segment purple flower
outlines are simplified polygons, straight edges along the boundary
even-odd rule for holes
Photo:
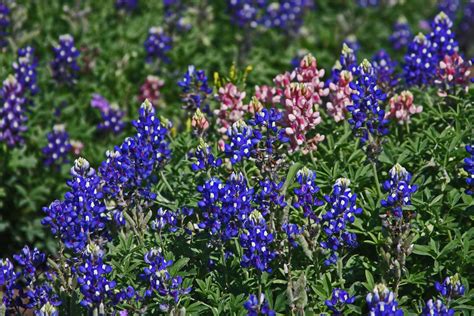
[[[435,283],[435,288],[438,292],[439,293],[449,301],[450,300],[464,295],[465,291],[465,287],[461,283],[458,275],[457,274],[455,275],[449,278],[449,276],[444,279],[442,283],[438,282]]]
[[[447,15],[452,21],[456,20],[456,16],[459,8],[460,8],[460,0],[439,0],[438,3],[438,10],[447,14]]]
[[[325,236],[325,241],[321,242],[321,247],[329,251],[329,258],[325,260],[325,264],[328,265],[335,264],[338,257],[338,251],[342,251],[341,247],[353,248],[357,246],[357,236],[353,233],[347,232],[347,225],[354,222],[355,216],[362,213],[362,209],[357,207],[356,202],[358,196],[349,189],[350,181],[344,178],[339,178],[333,186],[333,191],[331,195],[326,195],[325,199],[328,204],[328,210],[321,215],[322,230]]]
[[[396,50],[400,50],[405,48],[409,43],[412,37],[412,33],[410,27],[410,26],[406,20],[407,19],[401,18],[394,24],[393,28],[393,32],[390,36],[389,39],[392,44],[393,48]]]
[[[383,186],[384,190],[388,192],[387,198],[381,201],[381,205],[386,208],[387,208],[390,213],[397,218],[401,218],[403,215],[403,207],[411,204],[411,195],[417,191],[417,186],[410,184],[412,176],[407,170],[397,163],[390,171],[390,179],[384,182]]]
[[[28,93],[33,96],[39,92],[39,89],[37,85],[37,69],[38,63],[34,54],[34,50],[31,46],[27,46],[18,50],[18,57],[17,61],[13,63],[13,68],[15,71],[15,76],[22,87],[24,94]]]
[[[273,234],[269,230],[265,220],[259,211],[254,210],[243,224],[244,231],[239,235],[239,240],[244,252],[242,257],[241,264],[244,267],[253,267],[260,271],[272,272],[270,265],[271,261],[277,256],[276,251],[271,249],[274,238]]]
[[[171,49],[172,40],[170,36],[168,36],[162,28],[157,27],[153,27],[149,29],[148,36],[144,43],[144,47],[147,55],[146,60],[150,63],[159,60],[168,63],[170,60],[167,54]]]
[[[190,65],[180,81],[178,81],[178,85],[181,90],[181,99],[183,103],[183,108],[189,113],[194,113],[197,109],[201,109],[204,113],[211,114],[209,107],[208,100],[212,93],[212,88],[208,84],[208,79],[206,75],[204,70],[196,70],[195,65]]]
[[[200,143],[196,150],[194,154],[190,154],[190,158],[193,158],[192,169],[193,171],[206,170],[213,168],[219,168],[222,164],[222,158],[216,158],[212,151],[211,147],[205,143],[201,137]]]
[[[395,68],[397,63],[391,59],[390,55],[384,50],[379,50],[372,58],[372,65],[377,78],[377,84],[384,92],[388,92],[399,83],[399,79],[395,72]]]
[[[398,303],[395,299],[394,293],[389,290],[386,286],[382,284],[377,284],[372,293],[367,294],[366,300],[369,310],[369,315],[374,316],[403,316],[404,314],[402,310],[398,308]]]
[[[234,123],[231,128],[227,130],[227,135],[231,143],[225,144],[224,153],[229,157],[232,164],[235,164],[240,162],[246,158],[250,158],[251,156],[255,155],[256,151],[256,146],[260,140],[262,136],[260,132],[252,127],[247,125],[244,121],[241,120]]]
[[[58,83],[68,85],[75,84],[77,80],[79,70],[80,70],[77,60],[80,54],[79,50],[77,50],[75,46],[73,37],[68,34],[59,36],[59,43],[53,47],[54,58],[52,62],[51,61],[51,66],[53,77]]]
[[[425,307],[423,308],[421,316],[450,316],[454,315],[455,311],[453,309],[449,309],[443,304],[442,300],[438,299],[437,298],[434,302],[433,299],[429,299],[427,302]]]
[[[14,147],[23,144],[24,142],[22,135],[27,129],[25,124],[27,120],[24,107],[25,101],[22,91],[22,87],[14,76],[10,75],[3,83],[3,86],[0,92],[0,104],[2,104],[0,111],[0,141],[5,142],[10,147]]]
[[[317,195],[320,190],[319,186],[317,186],[315,182],[316,176],[315,172],[305,167],[298,171],[296,177],[296,181],[298,185],[294,190],[294,194],[296,195],[296,199],[293,203],[294,208],[302,208],[304,216],[316,221],[318,220],[316,214],[312,208],[323,205],[323,201],[319,200],[317,197]]]
[[[466,182],[468,186],[468,187],[465,191],[465,193],[469,195],[473,195],[474,193],[474,145],[468,145],[465,147],[467,152],[471,156],[464,159],[464,170],[468,173],[468,177],[466,178]]]
[[[59,166],[68,162],[68,155],[72,148],[70,142],[69,135],[65,129],[65,125],[62,124],[53,126],[53,131],[47,134],[48,143],[42,150],[44,157],[44,162],[46,166],[52,166],[54,165]]]
[[[388,120],[385,119],[385,112],[382,105],[386,98],[386,96],[377,84],[377,79],[376,74],[372,65],[368,60],[364,60],[357,69],[355,80],[350,83],[350,87],[352,91],[351,97],[353,104],[346,106],[351,115],[349,122],[352,126],[354,134],[361,139],[362,144],[368,144],[367,148],[369,159],[378,154],[381,150],[380,139],[389,132],[387,126]]]
[[[404,58],[403,75],[408,86],[412,86],[417,85],[417,86],[428,85],[433,82],[438,64],[437,54],[433,54],[432,44],[430,40],[421,33],[419,33],[413,40],[411,44],[409,45],[408,50]]]
[[[443,12],[440,12],[434,19],[431,25],[432,32],[430,33],[429,38],[431,45],[432,54],[437,58],[437,63],[441,60],[447,55],[451,56],[452,55],[459,50],[458,44],[455,39],[455,35],[451,28],[452,28],[453,24],[449,17]]]
[[[102,122],[98,124],[97,129],[104,132],[111,132],[115,134],[118,134],[122,132],[125,126],[123,119],[125,112],[121,111],[117,104],[110,104],[105,98],[95,93],[91,102],[91,106],[100,110],[102,119]]]
[[[261,293],[259,298],[258,299],[256,295],[252,294],[249,296],[248,300],[244,303],[244,307],[247,311],[247,316],[252,316],[265,315],[272,316],[276,315],[275,311],[271,310],[267,300],[265,298],[265,294]]]
[[[138,0],[116,0],[115,2],[115,6],[117,9],[118,10],[122,10],[127,12],[130,13],[138,8]]]
[[[337,288],[336,288],[332,290],[332,294],[330,299],[325,301],[325,305],[332,311],[332,315],[338,316],[342,316],[346,305],[351,304],[353,304],[355,300],[355,296],[351,296],[344,290]]]
[[[0,49],[5,47],[8,46],[8,42],[6,38],[9,34],[9,30],[11,22],[10,17],[10,13],[11,13],[10,9],[5,2],[0,2]]]

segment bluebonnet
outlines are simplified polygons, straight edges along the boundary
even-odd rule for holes
[[[82,306],[90,308],[90,309],[97,308],[102,304],[106,305],[108,303],[115,300],[115,292],[116,282],[110,280],[112,272],[112,267],[104,262],[103,254],[98,253],[95,250],[91,251],[86,251],[83,257],[83,261],[75,270],[80,291],[82,295],[80,303]]]
[[[388,134],[389,131],[387,127],[388,120],[385,119],[385,112],[382,103],[386,98],[386,96],[377,84],[377,79],[373,67],[369,61],[364,60],[358,68],[356,75],[356,79],[349,84],[352,90],[351,97],[353,104],[346,106],[351,115],[349,122],[352,126],[354,134],[361,139],[362,144],[368,144],[367,150],[369,154],[369,159],[378,154],[381,150],[380,145],[381,137]]]
[[[294,190],[294,194],[296,195],[296,199],[293,203],[294,208],[302,208],[304,216],[309,218],[317,222],[317,217],[312,207],[324,205],[322,201],[317,198],[317,195],[320,190],[319,186],[316,185],[315,181],[316,177],[316,173],[305,167],[298,171],[296,177],[296,181],[298,185]]]
[[[347,232],[347,225],[354,222],[355,216],[362,213],[362,209],[357,207],[356,202],[358,196],[349,189],[350,181],[344,178],[339,178],[333,186],[333,191],[331,195],[325,195],[325,199],[328,204],[328,210],[321,215],[322,230],[326,237],[325,241],[321,242],[321,247],[329,251],[329,257],[325,260],[325,264],[328,265],[335,264],[338,257],[338,251],[342,251],[342,247],[352,248],[357,246],[357,236],[353,233]]]
[[[432,300],[434,299],[429,299],[426,304],[422,311],[421,316],[450,316],[454,315],[455,311],[452,309],[448,309],[448,308],[440,299]]]
[[[261,138],[265,143],[265,148],[266,154],[270,155],[274,154],[276,148],[279,144],[288,142],[289,140],[285,133],[285,129],[280,126],[281,121],[283,116],[281,112],[274,108],[268,109],[264,108],[255,114],[255,118],[249,121],[249,125],[254,126],[260,131],[256,135],[257,139],[261,134]]]
[[[470,0],[465,5],[463,11],[463,16],[461,21],[459,27],[462,32],[459,34],[461,35],[463,40],[465,40],[469,41],[470,35],[469,37],[470,32],[469,32],[474,26],[474,1]]]
[[[53,234],[61,239],[66,248],[70,249],[76,253],[80,253],[87,245],[88,241],[100,238],[106,235],[105,227],[108,220],[106,213],[106,207],[103,200],[103,194],[100,188],[100,179],[93,168],[91,168],[89,162],[82,158],[78,158],[71,170],[72,179],[66,182],[71,190],[64,195],[64,201],[55,200],[49,207],[44,207],[43,210],[46,214],[41,224],[49,226]]]
[[[138,7],[138,0],[116,0],[115,3],[115,7],[119,10],[123,10],[127,12],[131,12],[136,10]]]
[[[295,238],[303,233],[304,229],[296,224],[292,223],[284,222],[281,227],[282,231],[286,234],[287,238],[288,241],[291,246],[295,248],[299,246]]]
[[[138,120],[131,122],[137,132],[133,137],[129,137],[119,146],[115,147],[114,151],[108,152],[106,161],[104,161],[99,169],[105,184],[104,188],[104,192],[115,198],[120,191],[123,195],[125,199],[132,196],[134,192],[138,191],[142,197],[154,199],[155,195],[148,189],[154,180],[153,175],[153,171],[162,166],[171,154],[168,141],[166,140],[168,129],[158,118],[155,114],[155,110],[150,102],[146,100],[140,108]]]
[[[373,56],[371,61],[377,78],[377,84],[383,91],[388,92],[392,88],[397,85],[399,79],[395,72],[395,68],[397,63],[391,59],[390,55],[384,50],[380,50]]]
[[[377,284],[374,289],[373,292],[369,293],[366,298],[367,305],[369,309],[369,316],[403,316],[404,314],[402,310],[398,308],[398,303],[395,299],[395,296],[393,292],[389,290],[386,286],[382,284]]]
[[[264,218],[261,213],[256,210],[254,210],[243,223],[243,231],[238,238],[243,249],[243,256],[240,264],[244,267],[253,267],[260,271],[272,272],[272,270],[270,266],[271,262],[276,256],[276,251],[272,250],[274,237],[270,231]]]
[[[76,83],[78,75],[80,68],[77,61],[80,55],[80,51],[75,47],[74,39],[71,35],[68,34],[59,36],[59,43],[53,47],[54,58],[51,63],[51,67],[53,78],[59,83],[70,85]]]
[[[467,153],[471,155],[471,156],[464,159],[464,170],[468,173],[468,177],[466,178],[466,182],[468,187],[465,191],[466,194],[473,195],[474,193],[474,145],[468,145],[464,148],[466,148]]]
[[[161,253],[161,252],[156,249],[152,249],[145,254],[144,261],[147,265],[140,277],[148,282],[148,287],[145,293],[145,297],[149,297],[157,295],[163,298],[171,297],[176,304],[181,296],[188,294],[191,290],[191,288],[183,288],[182,283],[182,277],[178,276],[172,277],[167,269],[174,263],[170,260],[166,260]],[[166,310],[168,307],[166,303],[160,304],[160,308]]]
[[[387,198],[381,201],[381,205],[386,208],[387,208],[391,215],[395,216],[397,218],[401,218],[403,215],[403,207],[411,204],[411,195],[417,191],[417,186],[410,184],[412,176],[404,167],[397,163],[390,171],[390,179],[384,182],[383,186],[384,190],[388,192]]]
[[[157,60],[161,60],[167,64],[170,60],[167,54],[172,48],[172,39],[162,28],[158,27],[151,27],[148,32],[148,36],[144,43],[144,46],[146,54],[146,58],[147,62],[153,62]]]
[[[261,293],[259,298],[258,299],[256,295],[252,294],[249,296],[248,300],[244,303],[244,307],[247,311],[247,316],[254,316],[263,315],[272,316],[276,315],[275,311],[272,310],[269,305],[267,300],[265,298],[265,294]]]
[[[438,63],[437,56],[433,54],[432,44],[429,38],[425,37],[422,33],[419,33],[410,44],[407,52],[404,58],[403,75],[408,86],[412,86],[416,85],[419,86],[431,84],[435,76]]]
[[[38,63],[34,54],[34,50],[31,46],[27,46],[24,48],[20,48],[18,51],[18,56],[17,61],[13,63],[13,68],[15,71],[15,76],[22,87],[23,93],[33,95],[38,94],[39,90],[37,83],[37,69]]]
[[[245,159],[255,155],[256,151],[256,146],[259,142],[262,137],[261,133],[257,130],[248,125],[242,120],[241,120],[234,123],[231,128],[227,131],[227,135],[229,139],[229,143],[225,143],[224,153],[229,157],[232,164],[238,163]]]
[[[3,86],[0,92],[0,102],[1,106],[0,111],[0,141],[4,142],[11,148],[24,143],[23,134],[27,129],[26,125],[27,118],[25,114],[25,100],[22,91],[22,87],[14,76],[10,75],[3,83]]]
[[[333,315],[338,316],[342,316],[346,305],[351,304],[353,304],[355,300],[355,296],[350,296],[348,292],[342,289],[336,288],[335,287],[332,291],[331,297],[330,299],[325,301],[325,305],[331,310],[332,314]]]
[[[61,304],[58,296],[54,294],[51,286],[52,276],[46,264],[46,256],[36,248],[32,250],[26,245],[19,254],[12,256],[20,268],[18,273],[14,273],[14,266],[8,259],[0,260],[0,286],[4,286],[3,303],[7,309],[7,315],[9,310],[14,310],[17,314],[20,309],[39,309],[46,305],[57,306]]]
[[[118,134],[122,132],[126,124],[122,121],[125,114],[118,106],[117,104],[111,104],[103,97],[99,95],[95,94],[91,102],[91,106],[99,109],[101,114],[102,120],[97,127],[98,130],[104,132],[111,132],[115,134]]]
[[[210,111],[208,101],[208,99],[212,93],[212,88],[208,84],[208,79],[206,75],[204,70],[196,70],[195,65],[190,65],[180,81],[178,81],[178,85],[181,90],[181,97],[183,104],[184,109],[190,113],[194,113],[197,109],[201,109],[201,110],[209,115]]]
[[[355,35],[348,35],[343,41],[343,45],[345,45],[351,49],[353,51],[354,55],[357,55],[360,50],[361,47],[360,44]]]
[[[439,294],[440,294],[449,301],[450,300],[464,295],[465,291],[465,288],[460,281],[459,275],[455,275],[450,277],[449,276],[444,279],[443,282],[435,282],[435,288]]]
[[[177,229],[177,214],[173,211],[161,208],[159,208],[156,213],[156,217],[150,224],[152,229],[160,232],[164,230],[164,228],[168,227],[168,229],[172,232],[176,231]]]
[[[228,0],[228,7],[232,17],[233,22],[240,27],[247,28],[255,28],[260,26],[266,29],[274,28],[289,32],[297,32],[302,25],[305,11],[313,7],[313,3],[308,0],[281,0],[277,2],[265,0]]]
[[[389,38],[393,48],[396,50],[400,50],[406,48],[412,38],[412,34],[410,26],[406,20],[407,19],[401,18],[395,23],[393,27],[393,31]]]
[[[331,76],[326,83],[327,87],[330,82],[337,83],[340,77],[340,72],[344,70],[350,71],[351,73],[355,73],[357,69],[357,57],[353,49],[350,48],[347,44],[343,43],[341,54],[338,60],[335,65],[332,69]]]
[[[280,180],[280,182],[269,179],[271,178],[266,178],[263,180],[259,181],[259,189],[255,195],[255,201],[257,205],[258,210],[265,216],[271,212],[271,208],[275,206],[281,208],[285,207],[287,205],[284,194],[282,194],[281,190],[283,186],[284,182]]]
[[[222,159],[215,156],[212,152],[212,148],[207,144],[206,144],[202,138],[200,138],[200,143],[196,149],[195,153],[190,155],[190,158],[193,158],[193,162],[191,166],[193,171],[206,170],[213,168],[219,168],[222,164]]]
[[[10,16],[11,11],[7,4],[2,1],[1,3],[0,1],[0,49],[5,47],[9,44],[6,38],[8,36],[9,32],[9,28],[11,23]]]
[[[206,181],[204,185],[198,186],[197,190],[201,195],[201,199],[198,203],[198,207],[201,209],[199,228],[208,230],[209,234],[215,236],[216,241],[226,241],[237,236],[242,222],[246,220],[252,211],[252,207],[251,203],[254,197],[254,189],[248,187],[247,183],[243,175],[233,173],[225,184],[218,179],[212,178]]]
[[[69,136],[63,124],[53,126],[53,131],[47,134],[48,143],[42,150],[44,158],[44,162],[46,166],[52,166],[54,165],[59,166],[68,162],[68,155],[71,150],[71,146]]]
[[[459,0],[439,0],[438,3],[438,11],[446,13],[448,17],[452,20],[456,20],[456,16],[461,4]]]
[[[459,50],[458,44],[455,39],[455,35],[452,29],[453,24],[449,17],[443,12],[440,12],[434,19],[431,26],[432,30],[429,36],[429,38],[431,45],[432,54],[437,58],[437,63],[441,60],[447,55],[452,55]]]

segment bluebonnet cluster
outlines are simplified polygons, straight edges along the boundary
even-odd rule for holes
[[[410,44],[407,52],[404,58],[403,75],[408,86],[419,85],[417,86],[428,85],[433,81],[435,75],[438,62],[437,58],[437,54],[433,54],[432,44],[430,40],[421,33],[419,33]]]
[[[25,114],[25,100],[22,91],[22,87],[14,76],[10,75],[3,83],[3,86],[0,92],[0,102],[1,106],[0,111],[0,141],[5,143],[10,147],[14,147],[23,144],[24,142],[22,134],[27,130],[26,124],[27,118]]]
[[[51,285],[53,277],[46,264],[46,255],[42,253],[36,248],[32,250],[26,245],[19,254],[12,256],[20,268],[20,272],[15,272],[15,268],[9,259],[0,259],[0,286],[4,287],[2,302],[7,311],[7,315],[10,315],[9,311],[13,314],[17,314],[23,309],[35,309],[39,310],[48,306],[54,311],[61,303],[58,296],[54,294]]]
[[[122,121],[125,114],[118,106],[117,104],[111,104],[103,97],[101,95],[95,94],[91,102],[91,106],[95,108],[99,109],[103,121],[99,123],[97,127],[98,130],[104,132],[111,132],[115,134],[118,134],[122,132],[126,124]]]
[[[48,143],[42,150],[44,158],[44,162],[46,166],[59,166],[68,162],[68,155],[72,148],[70,142],[69,135],[66,130],[65,125],[62,124],[53,126],[53,131],[47,134]]]
[[[443,282],[435,282],[435,288],[440,295],[441,295],[449,301],[450,300],[464,295],[465,291],[465,287],[461,283],[458,275],[457,274],[455,275],[449,278],[449,276],[444,279]]]
[[[173,211],[161,208],[159,208],[156,214],[156,218],[152,221],[150,225],[153,230],[162,232],[167,226],[169,230],[169,231],[173,232],[177,230],[177,214]]]
[[[269,305],[263,293],[261,293],[259,298],[258,299],[256,295],[252,294],[249,296],[248,300],[244,303],[244,307],[247,311],[247,316],[254,316],[263,315],[272,316],[276,315],[275,311],[272,310]]]
[[[131,12],[136,10],[138,7],[138,0],[116,0],[115,2],[115,6],[118,10],[122,10],[127,12]]]
[[[349,293],[342,289],[336,288],[332,290],[332,294],[330,299],[325,301],[325,304],[329,309],[332,313],[332,315],[338,316],[342,316],[346,305],[351,304],[353,304],[355,300],[355,296],[350,296]]]
[[[462,32],[459,34],[467,34],[467,36],[464,36],[463,39],[469,41],[470,38],[469,33],[473,28],[474,26],[474,1],[470,0],[465,4],[463,12],[463,16],[461,21],[459,27]]]
[[[354,74],[357,70],[357,57],[353,49],[351,49],[348,45],[344,43],[339,60],[336,63],[331,72],[331,76],[326,83],[327,87],[331,82],[336,84],[339,80],[341,71],[346,70]]]
[[[34,95],[38,93],[39,89],[37,83],[37,69],[38,63],[34,54],[34,49],[28,45],[27,47],[18,49],[18,57],[17,61],[13,63],[13,68],[15,71],[15,76],[22,87],[23,92],[24,94],[29,93],[30,95]]]
[[[205,143],[201,137],[200,142],[195,152],[191,157],[195,159],[191,166],[193,171],[206,170],[213,168],[219,168],[222,164],[222,159],[217,157],[212,153],[212,149],[209,145]]]
[[[282,224],[282,231],[285,232],[288,241],[291,246],[295,248],[299,246],[295,238],[303,233],[304,229],[296,224],[286,222]]]
[[[10,21],[10,9],[7,5],[7,4],[3,2],[4,1],[0,2],[0,49],[5,47],[9,44],[6,38],[7,37],[9,33]]]
[[[155,115],[155,110],[150,102],[145,101],[140,108],[139,113],[139,119],[132,122],[137,132],[135,136],[126,138],[122,145],[115,147],[114,150],[107,153],[107,158],[101,165],[99,169],[104,183],[104,191],[110,196],[114,198],[120,193],[126,198],[130,198],[137,189],[141,197],[154,198],[154,194],[149,191],[150,184],[154,181],[152,175],[154,170],[162,165],[170,156],[171,152],[169,147],[169,143],[166,139],[168,130]]]
[[[412,176],[404,167],[397,163],[390,171],[390,179],[384,182],[383,186],[384,190],[388,192],[387,198],[381,201],[381,205],[386,208],[387,208],[391,215],[395,216],[397,218],[401,218],[403,215],[403,207],[411,204],[411,195],[417,191],[417,186],[410,184]]]
[[[396,50],[400,50],[405,48],[408,44],[412,38],[412,33],[410,27],[410,26],[406,20],[406,19],[401,18],[395,23],[393,27],[393,31],[389,38],[393,48]]]
[[[384,50],[379,50],[372,58],[372,64],[377,80],[377,84],[383,91],[388,92],[392,88],[398,84],[399,79],[397,75],[395,74],[395,70],[397,63],[391,59],[390,55]]]
[[[369,309],[369,316],[403,316],[404,314],[402,310],[398,308],[398,303],[395,299],[395,296],[393,292],[389,290],[386,286],[382,284],[377,284],[374,289],[373,292],[369,293],[366,298],[367,305]]]
[[[438,3],[438,11],[446,13],[449,18],[454,21],[456,18],[457,13],[460,6],[461,5],[460,0],[439,0]]]
[[[208,230],[209,234],[216,237],[216,241],[226,241],[237,236],[242,222],[246,220],[252,211],[252,207],[251,203],[253,199],[254,189],[248,187],[246,180],[242,174],[237,174],[233,173],[225,184],[218,179],[212,178],[206,181],[204,185],[196,187],[198,191],[201,195],[201,199],[198,203],[201,213],[201,221],[199,224],[199,228]]]
[[[353,51],[354,55],[357,55],[361,48],[360,44],[356,36],[352,34],[348,36],[343,40],[343,45],[345,45],[351,49]]]
[[[253,127],[248,125],[243,121],[241,120],[234,123],[231,128],[227,130],[227,135],[229,139],[229,143],[226,143],[224,148],[225,154],[229,157],[232,164],[235,164],[240,162],[246,158],[250,158],[251,156],[255,156],[257,145],[262,137],[261,133],[257,130],[252,128]]]
[[[146,54],[146,60],[150,63],[159,60],[168,63],[170,60],[167,54],[171,50],[172,46],[172,39],[162,28],[158,27],[151,27],[148,32],[148,36],[144,43],[144,46]]]
[[[447,55],[451,56],[459,49],[457,41],[455,39],[455,35],[451,28],[452,28],[453,24],[449,17],[443,12],[442,12],[437,15],[433,21],[431,26],[432,30],[429,36],[429,38],[431,45],[432,54],[437,58],[437,63],[441,60]]]
[[[279,143],[285,143],[289,141],[288,137],[286,136],[285,129],[280,126],[281,121],[283,116],[281,112],[274,108],[268,109],[264,108],[256,113],[254,119],[249,121],[249,125],[254,126],[259,130],[255,135],[255,138],[261,138],[261,140],[265,142],[265,148],[266,154],[271,155],[275,153],[275,147],[279,145]]]
[[[354,222],[355,216],[362,213],[362,209],[357,207],[356,202],[358,196],[349,189],[350,181],[344,178],[339,178],[333,186],[333,191],[331,195],[326,195],[325,199],[328,204],[329,208],[321,217],[322,229],[327,239],[321,243],[321,247],[329,251],[330,253],[329,257],[325,260],[325,264],[329,265],[337,263],[338,253],[342,247],[352,248],[357,246],[356,235],[347,231],[347,225]]]
[[[471,155],[471,156],[464,159],[464,170],[468,173],[468,177],[466,178],[466,182],[468,187],[465,191],[466,194],[473,195],[474,193],[474,145],[467,145],[466,148],[467,153]]]
[[[450,316],[454,315],[455,311],[452,309],[448,309],[448,307],[444,304],[442,300],[438,299],[434,300],[433,299],[429,299],[426,304],[422,311],[421,316]]]
[[[174,263],[170,260],[166,260],[159,250],[153,249],[145,254],[144,259],[145,262],[148,266],[144,268],[143,274],[141,274],[141,278],[147,281],[149,285],[148,289],[145,292],[145,297],[150,297],[157,295],[165,299],[170,297],[176,304],[181,296],[187,294],[191,291],[191,288],[184,288],[182,285],[182,277],[178,276],[172,277],[168,271],[168,268]],[[160,304],[160,308],[165,312],[169,307],[166,302]]]
[[[79,266],[75,268],[75,272],[77,275],[77,279],[82,297],[80,304],[85,307],[94,308],[99,308],[101,304],[104,305],[109,302],[115,300],[115,292],[116,282],[108,280],[110,279],[112,271],[112,267],[104,262],[104,258],[100,250],[87,250],[83,256],[83,261]]]
[[[59,83],[70,85],[76,83],[76,82],[80,68],[78,62],[78,57],[80,56],[80,52],[75,46],[74,40],[72,36],[68,34],[59,36],[59,43],[53,47],[54,58],[51,64],[52,74],[54,79]]]
[[[46,215],[42,220],[42,224],[49,226],[53,234],[61,239],[66,248],[70,249],[75,253],[81,253],[85,248],[90,240],[98,239],[105,234],[105,226],[108,220],[106,214],[106,207],[103,201],[103,194],[100,189],[100,179],[93,168],[91,168],[88,161],[82,158],[78,158],[71,170],[72,179],[67,182],[70,189],[64,196],[64,201],[56,200],[47,207],[42,208]]]
[[[270,213],[272,206],[278,206],[282,208],[287,205],[284,194],[282,194],[281,190],[284,183],[283,181],[279,182],[266,178],[266,179],[259,181],[260,186],[258,191],[255,196],[255,200],[258,206],[258,210],[265,216]]]
[[[269,231],[265,220],[261,213],[256,210],[254,210],[244,222],[243,225],[243,231],[238,238],[243,249],[243,256],[240,264],[244,267],[253,267],[260,271],[272,272],[272,270],[270,266],[271,262],[276,256],[276,251],[272,250],[272,245],[274,238],[273,234]]]
[[[181,89],[182,94],[181,97],[183,104],[184,109],[190,113],[194,113],[198,109],[199,109],[208,114],[210,114],[209,104],[207,103],[208,99],[212,93],[212,88],[208,84],[208,79],[206,75],[204,70],[196,70],[195,65],[190,65],[180,81],[178,81],[178,85]]]
[[[376,154],[380,151],[376,142],[383,136],[389,133],[387,126],[388,120],[385,119],[385,112],[382,103],[386,98],[386,96],[377,84],[377,78],[373,67],[369,61],[364,60],[357,69],[356,80],[349,84],[352,90],[351,98],[354,104],[346,106],[351,115],[349,121],[356,136],[360,138],[363,144],[368,143],[372,148],[368,149]]]
[[[305,167],[297,172],[296,179],[297,184],[298,182],[298,187],[293,190],[296,196],[296,200],[292,203],[295,208],[302,208],[304,216],[309,218],[317,222],[317,217],[312,207],[323,205],[323,201],[319,200],[316,196],[321,189],[316,185],[315,181],[316,177],[316,173]]]
[[[232,21],[240,27],[253,28],[260,26],[267,29],[273,28],[280,29],[284,31],[298,31],[302,24],[305,11],[313,7],[312,1],[308,0],[281,0],[277,1],[263,0],[256,1],[254,0],[228,0],[228,7],[232,17]]]

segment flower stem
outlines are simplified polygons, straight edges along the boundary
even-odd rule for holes
[[[376,185],[378,197],[378,199],[381,199],[382,197],[382,195],[380,183],[378,177],[377,171],[376,162],[371,162],[372,166],[374,178]]]

